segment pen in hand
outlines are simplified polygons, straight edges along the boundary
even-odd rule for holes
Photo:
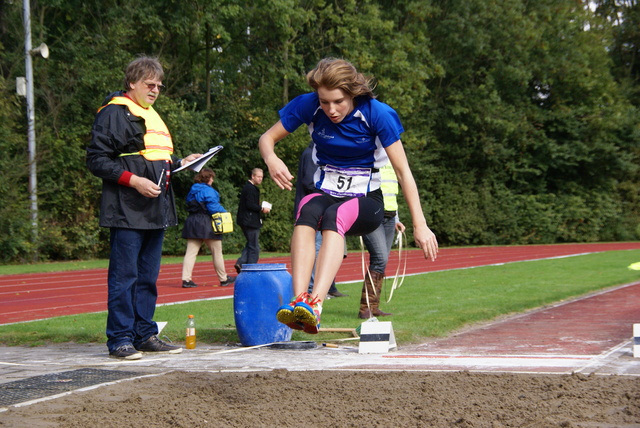
[[[165,174],[165,170],[164,167],[161,173],[158,181],[157,185],[159,188],[162,182],[163,177]]]

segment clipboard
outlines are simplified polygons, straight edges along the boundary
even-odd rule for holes
[[[172,171],[174,173],[178,172],[184,169],[189,169],[196,172],[200,172],[200,171],[209,160],[223,149],[223,146],[220,145],[212,148],[200,157]]]

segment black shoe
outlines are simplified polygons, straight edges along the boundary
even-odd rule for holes
[[[143,352],[166,353],[177,354],[182,352],[182,348],[177,346],[171,345],[161,340],[155,335],[149,337],[146,341],[135,347],[138,351]]]
[[[223,287],[230,285],[236,280],[236,277],[234,276],[229,276],[228,274],[227,279],[228,280],[221,282],[220,286],[221,285]]]
[[[348,295],[342,293],[337,290],[333,292],[329,292],[328,295],[332,297],[348,297]]]
[[[234,267],[235,271],[236,269],[237,274],[240,274],[241,270],[241,266],[237,264],[235,264]]]
[[[192,280],[188,280],[188,281],[183,280],[182,283],[182,288],[192,288],[197,287],[197,283],[196,285]]]
[[[134,348],[132,344],[125,344],[112,351],[109,352],[109,357],[116,358],[128,360],[136,360],[142,358],[142,353],[138,351]]]

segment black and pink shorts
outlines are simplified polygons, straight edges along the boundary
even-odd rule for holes
[[[295,225],[305,225],[318,230],[332,230],[343,236],[349,235],[356,236],[368,234],[376,229],[382,222],[384,215],[384,208],[382,194],[379,188],[363,197],[349,198],[341,198],[332,196],[320,191],[306,195],[300,202],[296,217]]]

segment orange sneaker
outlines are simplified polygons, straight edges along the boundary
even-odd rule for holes
[[[292,299],[290,303],[284,305],[279,308],[276,314],[276,319],[280,322],[295,330],[303,330],[303,325],[296,320],[294,313],[294,309],[297,303],[303,302],[309,298],[309,294],[305,292]]]
[[[321,311],[320,306],[321,300],[316,297],[312,299],[307,293],[307,297],[306,301],[300,301],[295,304],[293,314],[296,322],[301,323],[303,332],[310,334],[317,334],[320,327],[320,315]]]

